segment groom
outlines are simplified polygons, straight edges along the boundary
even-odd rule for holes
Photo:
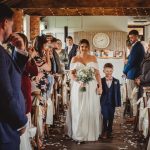
[[[6,51],[2,45],[2,43],[6,42],[12,33],[13,21],[13,12],[10,8],[3,4],[0,4],[0,150],[19,150],[20,140],[20,136],[24,133],[26,128],[27,118],[25,114],[25,109],[24,98],[21,91],[21,73],[23,70],[24,66],[28,59],[28,54],[25,50],[25,46],[22,38],[18,35],[12,35],[11,38],[11,43],[15,46],[15,50],[13,55],[14,61],[12,58]]]

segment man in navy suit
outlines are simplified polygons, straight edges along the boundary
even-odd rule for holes
[[[121,106],[121,102],[120,85],[119,80],[112,77],[113,69],[113,65],[110,63],[106,63],[104,66],[104,70],[105,76],[106,77],[102,78],[102,89],[103,91],[100,100],[101,104],[101,108],[103,117],[103,131],[102,138],[106,139],[107,137],[111,136],[113,123],[114,115],[115,111],[115,107],[117,107]]]
[[[67,36],[69,37],[66,37],[66,46],[67,44],[65,51],[66,49],[66,53],[68,57],[68,63],[66,67],[65,65],[65,69],[69,70],[70,66],[70,63],[73,57],[76,56],[78,47],[79,46],[73,43],[73,38],[71,36]]]
[[[131,50],[129,55],[127,64],[126,64],[124,69],[123,72],[124,74],[127,78],[127,87],[128,97],[130,101],[131,106],[133,114],[133,119],[134,121],[134,116],[136,116],[136,108],[133,107],[133,103],[131,98],[131,94],[133,90],[136,85],[135,84],[135,79],[139,77],[140,73],[140,67],[142,62],[144,58],[145,53],[144,48],[140,41],[138,41],[139,34],[137,30],[131,30],[129,33],[129,37],[130,41],[132,44]]]
[[[26,128],[27,118],[25,114],[25,109],[24,98],[22,94],[21,87],[21,73],[23,70],[24,66],[28,59],[28,54],[25,50],[25,46],[23,40],[20,36],[15,34],[11,35],[11,43],[15,46],[15,50],[13,54],[13,58],[8,54],[4,48],[3,49],[2,43],[6,42],[12,33],[13,22],[12,17],[13,19],[13,12],[10,8],[3,4],[0,4],[0,77],[0,130],[0,150],[19,150],[20,140],[20,136],[24,133]]]

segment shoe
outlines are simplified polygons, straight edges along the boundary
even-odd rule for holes
[[[107,136],[107,132],[104,132],[101,137],[103,139],[107,139],[108,137]]]
[[[86,143],[83,141],[77,141],[77,143],[78,145]]]
[[[79,141],[77,141],[77,144],[80,145],[82,143]]]
[[[109,138],[113,138],[112,133],[113,132],[108,132],[107,137]]]

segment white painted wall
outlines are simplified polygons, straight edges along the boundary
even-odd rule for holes
[[[47,32],[52,32],[54,33],[59,32],[63,32],[63,30],[64,26],[68,26],[70,32],[81,31],[122,31],[127,32],[128,21],[128,17],[124,16],[48,16],[50,17],[46,17],[45,20],[48,24],[48,29],[44,31]]]
[[[64,26],[68,26],[69,35],[73,35],[73,32],[82,31],[118,31],[122,31],[127,32],[128,21],[128,17],[126,16],[49,16],[44,19],[48,26],[47,30],[44,30],[43,33],[51,33],[62,40],[65,40],[62,38],[64,34]]]
[[[24,17],[23,24],[23,31],[26,36],[27,36],[28,40],[30,40],[30,16],[29,15],[25,15]]]
[[[146,25],[148,26],[145,26],[145,41],[148,42],[150,41],[150,25]]]

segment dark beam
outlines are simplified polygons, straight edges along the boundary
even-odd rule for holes
[[[12,7],[23,8],[62,8],[65,7],[63,8],[71,7],[69,8],[84,7],[117,7],[117,8],[124,7],[134,7],[132,8],[141,7],[150,7],[150,0],[21,0],[21,2],[16,4],[11,5]]]
[[[48,16],[81,16],[79,15],[88,16],[109,16],[107,15],[116,16],[150,16],[150,8],[101,8],[103,7],[97,8],[93,7],[95,8],[79,7],[81,8],[56,8],[58,9],[52,8],[40,8],[28,9],[24,9],[25,14],[31,15]]]

